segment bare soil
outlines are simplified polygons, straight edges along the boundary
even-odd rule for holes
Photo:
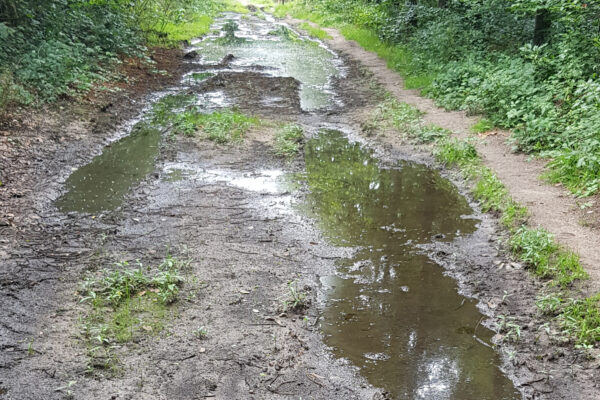
[[[120,125],[140,112],[149,93],[176,84],[187,67],[180,52],[164,52],[157,56],[158,67],[171,75],[147,75],[144,69],[133,68],[138,82],[116,94],[91,96],[87,101],[60,105],[64,108],[19,113],[2,128],[0,139],[0,171],[4,185],[0,187],[0,302],[0,399],[205,399],[277,399],[281,398],[344,399],[385,399],[384,390],[371,387],[347,361],[333,358],[321,339],[319,322],[322,300],[319,276],[333,274],[335,260],[350,251],[329,246],[311,220],[290,211],[289,203],[303,198],[303,190],[279,193],[252,192],[221,182],[196,184],[194,180],[171,181],[163,168],[172,163],[191,164],[205,170],[225,170],[232,174],[251,175],[261,170],[301,171],[304,166],[301,156],[289,162],[273,155],[273,127],[268,123],[250,132],[243,143],[225,147],[195,138],[164,139],[155,172],[129,193],[120,209],[95,216],[59,213],[51,204],[64,190],[63,184],[71,169],[88,162],[121,133]],[[480,323],[493,327],[498,315],[511,315],[523,328],[521,341],[511,344],[497,337],[498,349],[505,354],[515,351],[516,357],[507,357],[504,369],[527,399],[596,399],[599,366],[569,344],[557,343],[539,327],[545,322],[536,312],[535,297],[542,284],[519,268],[503,267],[508,261],[499,243],[502,233],[492,215],[477,214],[482,221],[479,231],[452,243],[434,243],[427,251],[455,277],[462,292],[479,300],[483,312],[491,318]],[[140,259],[145,265],[157,265],[168,248],[176,256],[192,260],[179,300],[173,305],[164,330],[116,347],[116,373],[91,364],[80,323],[88,305],[79,302],[79,285],[86,274],[112,265],[115,261]],[[296,121],[310,130],[331,123],[358,132],[363,121],[380,100],[379,81],[386,89],[394,76],[397,93],[402,93],[400,77],[380,67],[379,61],[333,32],[332,49],[345,53],[348,75],[334,83],[344,105],[325,112],[308,114],[299,110],[298,82],[284,78],[268,78],[256,73],[226,73],[229,79],[213,78],[192,90],[225,90],[230,98],[240,98],[240,107],[271,122]],[[406,158],[434,165],[427,148],[413,146],[395,135],[365,139],[385,163]],[[308,295],[309,307],[301,312],[282,312],[282,299],[289,295],[287,283],[295,280]],[[265,105],[259,97],[268,90],[285,103]],[[446,113],[431,108],[427,116],[443,127]],[[466,129],[472,120],[458,116],[447,123]],[[447,170],[446,174],[466,193],[466,184]],[[200,326],[207,329],[207,337],[201,340],[194,333]],[[414,101],[428,102],[414,95]]]

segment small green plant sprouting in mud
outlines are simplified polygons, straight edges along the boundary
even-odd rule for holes
[[[90,308],[82,318],[82,334],[88,345],[88,354],[90,358],[89,371],[91,372],[98,368],[108,370],[114,373],[118,370],[119,361],[112,349],[118,343],[123,343],[148,334],[156,334],[164,329],[166,320],[171,312],[170,305],[176,300],[184,280],[180,274],[188,263],[168,255],[156,269],[147,268],[137,261],[137,266],[133,269],[127,261],[116,263],[116,268],[111,270],[105,269],[95,276],[87,278],[83,283],[80,291],[82,303],[89,304]]]
[[[199,327],[193,331],[194,336],[202,340],[206,339],[208,336],[208,332],[206,328],[204,327]]]
[[[413,139],[420,143],[429,143],[437,141],[448,136],[450,132],[447,130],[432,124],[424,124],[422,118],[423,113],[413,106],[400,102],[388,93],[386,98],[377,108],[374,115],[365,125],[371,127],[381,126],[395,129],[408,137]]]
[[[303,130],[301,126],[294,124],[286,124],[276,133],[275,142],[275,153],[280,156],[288,157],[292,157],[298,154],[301,149],[303,138],[304,140]]]
[[[308,308],[309,304],[308,293],[304,290],[298,289],[298,284],[296,280],[292,281],[289,281],[287,285],[288,291],[283,300],[282,299],[283,312],[291,311],[296,312],[300,312]]]
[[[505,316],[506,315],[500,315],[499,320],[497,324],[498,331],[504,334],[503,339],[504,341],[513,342],[517,342],[521,337],[521,327],[514,322],[514,318]]]

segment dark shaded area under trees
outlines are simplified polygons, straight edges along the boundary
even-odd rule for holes
[[[11,105],[53,101],[61,97],[73,95],[91,88],[93,84],[109,79],[114,79],[114,66],[125,56],[142,58],[147,62],[152,62],[147,57],[146,40],[150,34],[154,35],[169,22],[185,22],[187,17],[215,9],[215,2],[206,0],[0,0],[0,91],[0,110]]]

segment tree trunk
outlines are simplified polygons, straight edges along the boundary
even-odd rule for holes
[[[549,11],[546,9],[542,9],[537,12],[535,16],[535,22],[533,40],[533,45],[539,46],[548,43],[550,35],[551,21],[551,17]]]

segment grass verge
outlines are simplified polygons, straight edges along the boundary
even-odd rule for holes
[[[363,127],[363,129],[378,129],[392,128],[419,143],[434,143],[434,156],[438,161],[451,166],[457,166],[472,183],[472,194],[480,204],[483,211],[496,213],[509,234],[508,247],[515,258],[522,262],[537,276],[549,279],[552,285],[565,287],[576,280],[588,278],[576,254],[563,248],[556,242],[551,234],[541,228],[535,229],[526,226],[527,212],[526,208],[514,201],[498,177],[488,168],[483,165],[478,155],[472,139],[461,140],[450,137],[450,132],[433,125],[423,123],[421,112],[413,106],[400,102],[388,94],[385,99],[377,108],[373,116]]]
[[[483,165],[475,147],[473,138],[465,139],[452,138],[447,131],[437,130],[423,124],[421,111],[407,104],[401,103],[388,96],[377,109],[373,117],[366,124],[368,129],[393,128],[406,136],[420,143],[434,142],[434,155],[437,161],[460,169],[465,177],[471,181],[473,197],[479,202],[483,211],[496,213],[508,233],[507,245],[512,255],[536,276],[549,280],[549,287],[558,287],[564,290],[575,281],[589,278],[580,263],[578,255],[560,246],[551,234],[541,228],[533,228],[526,226],[528,210],[512,199],[506,188],[495,174],[488,168]],[[600,294],[587,298],[562,300],[556,292],[537,302],[539,308],[547,313],[553,313],[561,329],[564,336],[574,341],[577,347],[588,348],[600,339],[600,312],[598,307],[600,300]],[[518,341],[519,334],[510,330],[510,322],[505,328]]]
[[[321,40],[330,39],[332,38],[328,33],[319,27],[318,26],[316,27],[306,22],[305,22],[301,24],[300,23],[299,28],[307,32],[309,36],[316,38]]]

